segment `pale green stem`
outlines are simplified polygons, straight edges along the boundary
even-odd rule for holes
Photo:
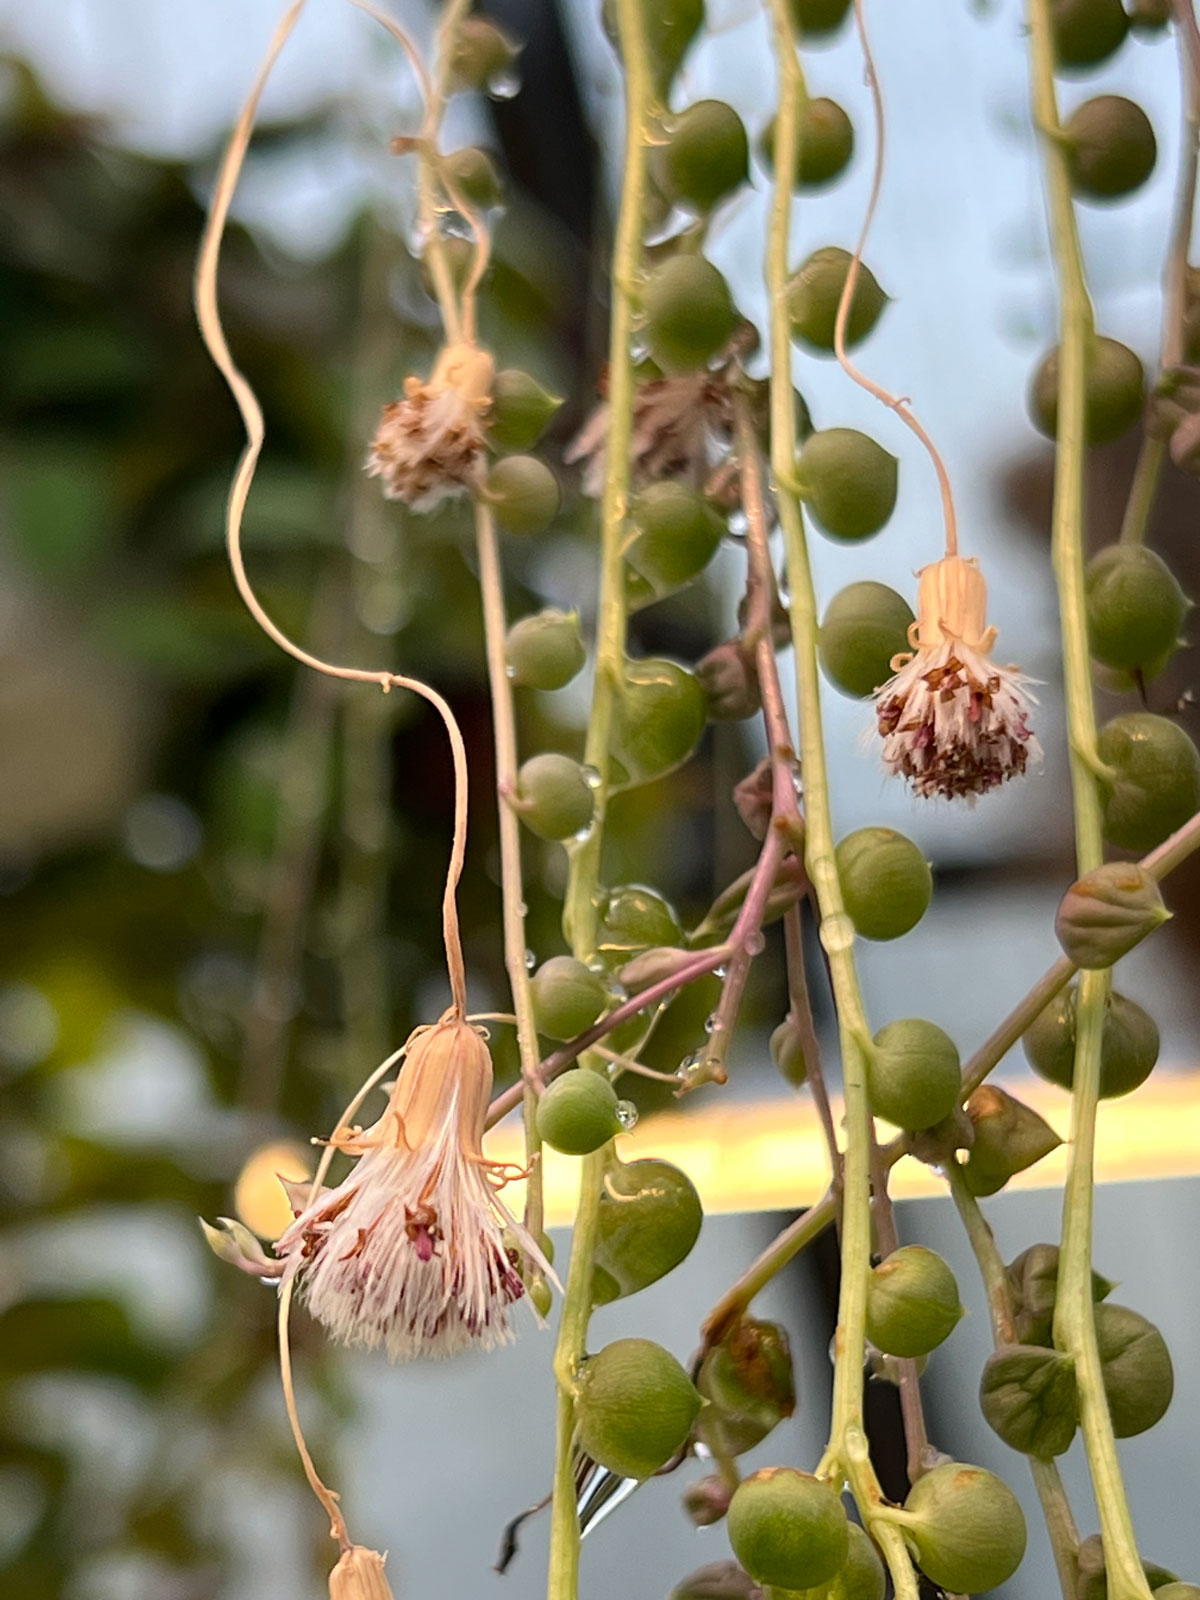
[[[498,811],[505,960],[513,1000],[524,1095],[525,1148],[528,1173],[524,1224],[536,1241],[544,1227],[541,1144],[536,1121],[539,1081],[539,1049],[526,956],[527,944],[521,858],[520,821],[512,808],[501,800]],[[517,767],[517,740],[512,688],[505,655],[506,621],[502,571],[493,511],[482,499],[476,499],[474,509],[489,685],[492,704],[498,790],[515,787]]]
[[[597,775],[592,825],[585,840],[571,846],[563,928],[576,956],[586,960],[595,954],[601,864],[610,791],[610,749],[616,697],[623,674],[626,624],[622,547],[628,506],[634,396],[632,344],[635,288],[640,271],[646,183],[646,123],[651,91],[641,0],[616,0],[616,19],[625,76],[625,136],[623,181],[612,268],[606,468],[601,508],[601,560],[594,688],[584,758]],[[548,1600],[577,1600],[580,1539],[571,1459],[574,1413],[572,1386],[585,1353],[591,1308],[592,1259],[595,1246],[601,1187],[608,1152],[600,1151],[582,1160],[579,1204],[572,1235],[570,1263],[556,1349],[555,1370],[559,1391]]]
[[[848,1478],[865,1522],[881,1541],[899,1600],[917,1600],[916,1578],[900,1535],[874,1517],[882,1494],[869,1460],[863,1423],[866,1291],[871,1258],[870,1173],[872,1129],[865,1074],[870,1038],[853,956],[854,930],[843,904],[836,864],[823,736],[817,656],[818,617],[802,515],[795,489],[796,436],[787,291],[792,179],[805,92],[787,0],[770,0],[780,84],[776,127],[775,178],[768,237],[771,375],[770,383],[771,459],[786,557],[800,715],[801,763],[805,786],[806,870],[816,895],[841,1034],[845,1104],[842,1255],[831,1434],[824,1464]]]
[[[967,1186],[962,1169],[956,1162],[948,1169],[949,1188],[980,1270],[991,1316],[994,1343],[997,1348],[1017,1342],[1005,1267],[991,1230],[974,1195]],[[1064,1600],[1077,1600],[1079,1535],[1056,1462],[1027,1456],[1047,1527]]]
[[[1121,544],[1140,544],[1144,540],[1157,492],[1161,469],[1166,457],[1166,441],[1148,432],[1143,436],[1119,535]]]
[[[1084,599],[1083,490],[1087,361],[1094,328],[1073,208],[1069,171],[1057,106],[1049,0],[1029,0],[1034,114],[1042,139],[1053,251],[1059,279],[1061,306],[1058,424],[1052,543],[1061,614],[1064,677],[1078,870],[1085,873],[1103,862],[1102,816],[1098,788],[1092,765],[1097,742]],[[1104,1390],[1095,1330],[1091,1272],[1095,1125],[1099,1088],[1101,1030],[1111,979],[1109,972],[1086,972],[1080,979],[1069,1162],[1064,1198],[1061,1270],[1054,1322],[1055,1343],[1075,1360],[1082,1426],[1105,1549],[1109,1600],[1148,1600],[1150,1592],[1140,1562]]]
[[[601,510],[601,561],[594,692],[585,748],[585,761],[597,774],[593,823],[585,839],[572,845],[564,919],[565,933],[577,956],[587,960],[594,952],[598,914],[596,902],[610,793],[610,745],[616,696],[622,680],[625,650],[626,614],[622,552],[628,506],[635,384],[632,353],[636,287],[641,267],[646,181],[646,125],[651,89],[641,5],[635,0],[616,0],[616,12],[625,76],[626,111],[623,183],[612,265],[606,464]]]

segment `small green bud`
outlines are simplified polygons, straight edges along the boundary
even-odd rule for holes
[[[898,461],[868,436],[854,429],[838,428],[814,432],[805,444],[798,463],[800,493],[820,527],[831,536],[848,541],[862,540],[878,532],[890,518],[896,503]]]
[[[742,120],[731,106],[720,100],[702,100],[688,107],[673,120],[667,145],[662,148],[660,165],[663,187],[672,198],[702,213],[707,212],[747,180],[749,167],[749,143]]]
[[[731,1560],[706,1565],[688,1576],[672,1590],[668,1600],[763,1600],[762,1590],[739,1565]]]
[[[579,1375],[575,1406],[577,1433],[582,1447],[601,1466],[626,1478],[645,1479],[662,1467],[685,1443],[703,1402],[678,1360],[662,1347],[644,1338],[617,1339],[584,1363]]]
[[[1124,41],[1128,30],[1128,19],[1120,0],[1051,0],[1050,16],[1056,64],[1059,69],[1086,68],[1097,65],[1117,50]]]
[[[1099,732],[1097,747],[1101,761],[1116,770],[1113,779],[1100,779],[1105,838],[1119,848],[1142,852],[1152,850],[1200,809],[1200,754],[1187,734],[1167,718],[1147,713],[1130,713],[1111,719]]]
[[[1079,1581],[1076,1600],[1109,1600],[1103,1544],[1099,1533],[1086,1538],[1080,1543],[1078,1554]],[[1177,1575],[1152,1562],[1143,1560],[1142,1568],[1151,1591],[1158,1595],[1166,1593],[1168,1600],[1183,1600],[1170,1593],[1169,1586],[1176,1586],[1188,1592],[1189,1600],[1193,1586],[1178,1584]]]
[[[635,995],[661,981],[675,976],[693,959],[694,953],[677,947],[667,946],[647,949],[619,968],[617,974],[618,981],[630,995]]]
[[[610,995],[604,979],[584,963],[571,956],[555,956],[542,963],[529,981],[535,1021],[539,1033],[558,1040],[569,1040],[581,1034],[595,1022],[608,1006]]]
[[[939,1026],[920,1018],[896,1020],[879,1031],[874,1038],[875,1050],[868,1062],[868,1087],[872,1112],[904,1130],[928,1129],[950,1116],[961,1101],[961,1077],[959,1052],[953,1041]]]
[[[849,1550],[848,1522],[839,1496],[829,1483],[789,1467],[762,1469],[744,1480],[736,1490],[727,1515],[729,1537],[734,1553],[748,1573],[760,1583],[793,1590],[817,1587],[831,1580],[846,1561]]]
[[[614,783],[621,787],[635,786],[661,777],[686,761],[699,741],[708,719],[709,700],[696,675],[673,661],[657,658],[626,660],[617,694],[610,749],[614,767]]]
[[[917,1479],[905,1502],[902,1526],[906,1537],[916,1546],[919,1567],[931,1581],[953,1594],[971,1594],[987,1591],[1007,1581],[1020,1566],[1027,1544],[1024,1518],[1015,1496],[999,1478],[980,1468],[948,1461]]]
[[[1100,1097],[1113,1098],[1132,1092],[1144,1082],[1156,1064],[1160,1042],[1159,1031],[1153,1019],[1139,1006],[1113,990],[1106,999],[1101,1046]],[[1073,985],[1054,998],[1023,1036],[1023,1047],[1030,1064],[1040,1076],[1068,1090],[1072,1089],[1075,1065],[1077,988]]]
[[[1087,199],[1107,200],[1122,197],[1138,189],[1150,177],[1156,161],[1157,147],[1153,128],[1141,107],[1122,96],[1102,95],[1078,107],[1064,126],[1068,163],[1075,192]]]
[[[527,451],[533,447],[562,404],[561,398],[552,395],[529,374],[519,369],[509,368],[496,372],[492,393],[492,404],[487,421],[489,439],[494,448],[500,451]]]
[[[792,16],[802,44],[811,43],[836,31],[842,24],[850,8],[851,0],[790,0]]]
[[[1112,339],[1096,335],[1089,346],[1086,379],[1085,424],[1087,443],[1094,445],[1106,443],[1117,438],[1135,424],[1142,415],[1145,382],[1143,364],[1132,350]],[[1033,422],[1045,436],[1055,440],[1058,426],[1059,348],[1055,347],[1043,360],[1033,380],[1030,401]]]
[[[725,1516],[732,1494],[732,1488],[719,1476],[714,1474],[695,1481],[685,1488],[682,1498],[683,1508],[694,1526],[701,1527],[713,1526]]]
[[[717,268],[699,254],[672,255],[652,272],[643,291],[644,330],[650,353],[663,371],[674,375],[702,368],[728,343],[737,323],[737,312],[727,282]]]
[[[822,97],[808,99],[799,123],[794,182],[796,190],[815,190],[825,187],[839,177],[851,160],[854,147],[854,129],[849,116],[836,101]],[[776,119],[772,118],[761,136],[759,150],[765,166],[773,170],[776,129]]]
[[[578,613],[547,609],[534,615],[521,619],[509,629],[505,643],[505,654],[511,680],[517,686],[550,691],[563,687],[575,677],[585,664],[586,652],[580,631]]]
[[[1078,879],[1064,896],[1056,916],[1055,930],[1061,947],[1075,965],[1086,970],[1101,970],[1111,966],[1169,918],[1156,880],[1137,863],[1107,863]]]
[[[482,148],[465,146],[440,158],[440,168],[447,192],[453,202],[459,197],[475,210],[486,210],[499,204],[503,195],[503,184],[499,173],[490,156]]]
[[[700,1200],[692,1182],[680,1169],[665,1161],[652,1158],[623,1163],[614,1159],[606,1168],[599,1205],[596,1246],[593,1259],[592,1300],[596,1307],[633,1294],[667,1275],[692,1252],[704,1220]]]
[[[885,585],[870,580],[853,583],[839,591],[830,603],[821,624],[818,647],[820,663],[829,681],[845,694],[865,700],[892,677],[891,658],[909,649],[908,630],[915,619],[911,608],[899,593]]]
[[[1006,1281],[1018,1339],[1021,1344],[1051,1345],[1052,1341],[1052,1325],[1056,1299],[1060,1252],[1058,1245],[1034,1244],[1019,1255],[1006,1269]],[[1099,1302],[1112,1292],[1115,1284],[1092,1271],[1092,1300]]]
[[[630,518],[637,533],[625,556],[632,567],[647,581],[655,597],[666,595],[699,575],[715,555],[727,526],[701,495],[673,479],[653,483],[635,497],[630,508]]]
[[[509,801],[527,827],[541,838],[548,840],[564,840],[579,834],[591,824],[594,810],[594,794],[579,763],[561,754],[547,753],[530,758],[518,771],[515,795]]]
[[[980,1386],[980,1406],[989,1425],[1010,1448],[1042,1460],[1064,1454],[1074,1438],[1078,1423],[1078,1395],[1072,1358],[1037,1345],[1009,1345],[997,1350],[985,1363]]]
[[[1173,1396],[1174,1380],[1172,1361],[1163,1336],[1157,1327],[1132,1309],[1107,1302],[1095,1306],[1096,1335],[1104,1385],[1115,1437],[1132,1437],[1153,1427],[1167,1411]]]
[[[794,337],[814,350],[830,354],[834,348],[834,334],[838,308],[852,258],[850,253],[838,247],[824,247],[811,254],[793,276],[788,286],[788,310]],[[871,332],[889,299],[867,266],[861,262],[847,319],[845,341],[847,348],[857,345]]]
[[[553,520],[561,504],[561,492],[556,478],[549,468],[535,457],[519,455],[501,458],[493,467],[487,478],[486,493],[501,527],[511,533],[531,535],[543,532]]]
[[[932,874],[916,844],[891,828],[868,827],[849,834],[836,847],[835,858],[847,914],[861,936],[876,940],[888,940],[902,936],[916,926],[928,907],[932,892]]]
[[[564,1154],[583,1156],[599,1149],[622,1131],[623,1126],[617,1115],[618,1097],[611,1083],[602,1073],[586,1068],[576,1067],[554,1081],[538,1101],[537,1118],[538,1133],[547,1144]]]
[[[927,1355],[947,1338],[963,1315],[956,1281],[948,1264],[934,1252],[922,1246],[900,1246],[873,1269],[868,1280],[866,1326],[869,1341],[886,1354],[907,1358]]]
[[[966,1183],[973,1194],[982,1197],[996,1193],[1014,1176],[1035,1164],[1059,1146],[1063,1141],[1042,1117],[1014,1097],[990,1084],[984,1084],[971,1095],[966,1108],[974,1130],[974,1138],[963,1172]]]
[[[743,1315],[724,1334],[720,1342],[706,1352],[696,1379],[699,1391],[708,1403],[698,1423],[699,1436],[717,1459],[730,1459],[757,1447],[779,1423],[792,1415],[797,1405],[792,1361],[787,1333],[780,1325]]]
[[[1179,634],[1191,605],[1170,570],[1156,553],[1141,545],[1115,544],[1102,549],[1089,561],[1085,575],[1086,606],[1090,647],[1093,657],[1105,665],[1129,673],[1139,672],[1144,682],[1158,675],[1179,645]]]
[[[544,1319],[548,1317],[553,1304],[553,1295],[549,1284],[544,1277],[539,1275],[528,1286],[528,1293],[530,1301],[538,1315]]]
[[[786,1019],[773,1030],[769,1046],[772,1058],[778,1070],[788,1083],[797,1088],[802,1087],[807,1077],[808,1066],[804,1051],[805,1035],[797,1023],[790,1019]]]
[[[1157,32],[1167,28],[1172,16],[1172,0],[1133,0],[1127,9],[1130,28],[1146,32]]]
[[[497,89],[504,90],[511,78],[520,46],[496,24],[481,16],[473,15],[463,19],[456,28],[452,40],[450,62],[450,81],[453,87],[491,93]]]
[[[604,960],[626,959],[634,953],[666,945],[679,945],[682,941],[682,929],[675,911],[665,899],[654,890],[642,885],[623,885],[608,891],[602,909],[597,948]]]
[[[753,661],[738,639],[723,642],[710,651],[696,664],[695,675],[707,698],[707,716],[710,721],[739,721],[753,717],[761,708],[761,697],[758,680]]]

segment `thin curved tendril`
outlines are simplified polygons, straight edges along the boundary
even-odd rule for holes
[[[265,437],[264,415],[252,386],[235,364],[228,346],[218,306],[217,283],[220,249],[234,192],[248,148],[263,90],[272,70],[303,9],[306,0],[293,0],[277,27],[220,164],[199,253],[195,281],[195,305],[201,335],[213,361],[227,383],[241,414],[247,440],[231,485],[226,518],[226,540],[230,564],[239,593],[258,625],[279,647],[306,666],[335,678],[377,684],[387,693],[393,686],[409,689],[432,705],[443,721],[451,747],[455,773],[454,829],[443,902],[443,936],[455,1014],[465,1014],[467,989],[455,897],[465,854],[468,789],[465,745],[453,714],[443,697],[424,682],[391,672],[328,664],[292,641],[272,620],[259,601],[246,574],[241,547],[241,523]]]
[[[343,1553],[352,1547],[346,1524],[339,1507],[337,1494],[328,1488],[318,1474],[307,1446],[297,1412],[292,1376],[289,1330],[289,1316],[294,1284],[294,1278],[281,1288],[278,1312],[278,1336],[281,1376],[286,1409],[294,1440],[307,1479],[313,1491],[330,1518],[330,1536],[336,1539]]]
[[[943,460],[934,443],[905,400],[894,396],[855,366],[846,355],[845,337],[849,314],[862,262],[862,256],[881,192],[886,139],[883,102],[865,23],[864,0],[854,0],[854,13],[875,114],[874,169],[870,194],[859,238],[852,256],[838,306],[834,334],[834,350],[838,362],[851,379],[895,413],[918,438],[929,455],[938,479],[945,523],[946,555],[957,555],[957,522],[949,476]]]

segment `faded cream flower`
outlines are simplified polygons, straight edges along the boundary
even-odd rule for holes
[[[330,1575],[329,1582],[330,1600],[393,1600],[393,1593],[385,1574],[385,1557],[367,1547],[354,1545],[344,1551]]]
[[[889,772],[906,777],[918,795],[974,798],[1025,772],[1029,761],[1040,759],[1040,748],[1028,725],[1031,697],[1024,692],[1027,681],[1015,666],[998,666],[990,657],[997,631],[986,623],[987,585],[975,562],[954,555],[927,566],[919,573],[918,616],[908,633],[915,652],[894,657],[891,664],[896,675],[875,692],[878,727],[884,741],[883,760]]]
[[[491,404],[494,364],[490,355],[472,344],[460,343],[444,348],[427,383],[410,376],[404,383],[404,397],[386,405],[366,463],[367,474],[381,478],[385,497],[402,500],[416,511],[430,510],[449,497],[482,484],[485,461],[485,423]]]
[[[311,1312],[342,1344],[384,1347],[391,1360],[449,1356],[468,1348],[489,1349],[512,1339],[508,1307],[524,1294],[524,1284],[501,1234],[507,1227],[537,1264],[549,1272],[541,1252],[500,1201],[497,1191],[513,1175],[511,1169],[487,1161],[481,1143],[492,1078],[491,1058],[479,1030],[450,1012],[437,1025],[416,1030],[384,1114],[372,1127],[338,1136],[336,1145],[359,1159],[347,1178],[306,1205],[274,1247],[284,1261],[282,1283],[295,1279]]]

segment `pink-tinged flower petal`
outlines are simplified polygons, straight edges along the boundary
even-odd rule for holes
[[[367,474],[381,478],[385,498],[402,500],[416,511],[432,510],[445,499],[481,485],[485,463],[485,419],[490,406],[490,390],[494,369],[490,357],[471,346],[452,346],[443,352],[428,383],[409,376],[404,385],[404,397],[386,405],[366,462]]]

